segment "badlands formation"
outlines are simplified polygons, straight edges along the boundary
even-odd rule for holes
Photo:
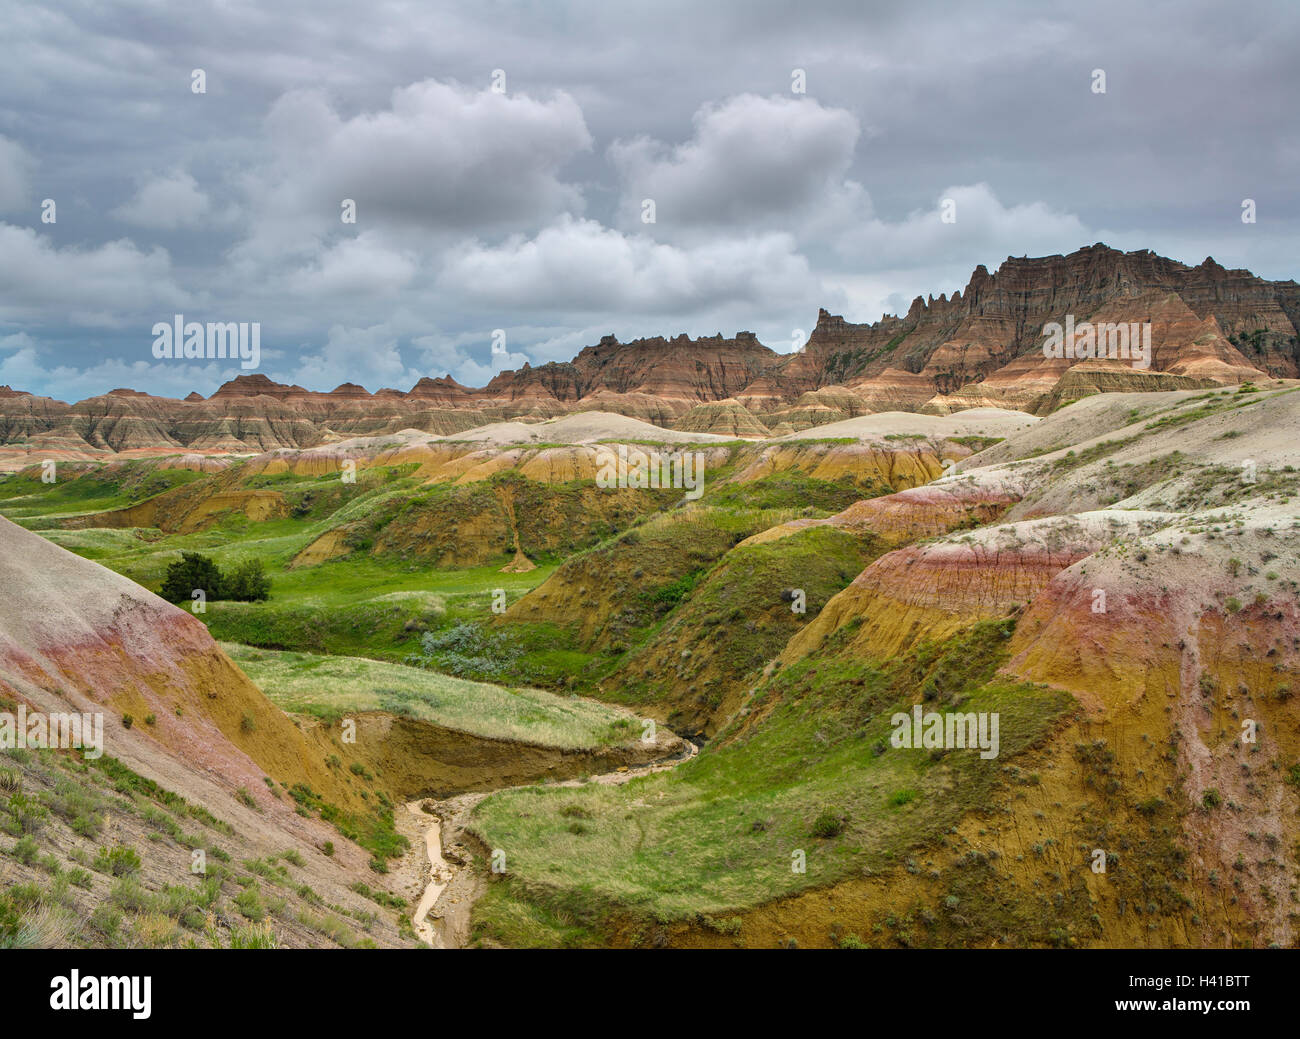
[[[858,326],[824,314],[802,352],[779,356],[753,339],[603,341],[568,363],[502,374],[481,391],[425,379],[409,393],[347,386],[323,395],[243,376],[205,400],[167,401],[124,390],[74,405],[0,392],[6,474],[0,481],[0,711],[102,713],[105,756],[0,751],[0,898],[0,941],[21,944],[220,946],[1270,947],[1300,943],[1300,418],[1297,285],[1096,246],[1062,258],[1009,260],[950,299],[916,301],[906,316]],[[1071,313],[1083,321],[1152,321],[1152,367],[1043,357],[1041,325]],[[224,570],[257,559],[271,577],[269,601],[171,605],[155,594],[182,552],[202,552]],[[702,492],[603,484],[603,461],[619,450],[694,453],[705,467]],[[962,744],[897,742],[896,717],[997,718],[996,757]]]
[[[14,469],[39,458],[74,460],[178,452],[208,455],[254,453],[280,447],[307,448],[355,436],[414,430],[447,435],[506,420],[533,422],[577,411],[617,412],[664,428],[752,439],[798,431],[886,410],[940,415],[983,406],[1041,414],[1090,393],[1201,388],[1251,379],[1300,377],[1300,287],[1294,281],[1270,282],[1207,260],[1194,267],[1144,251],[1126,253],[1098,244],[1065,256],[1007,259],[994,274],[978,266],[964,291],[914,300],[906,314],[857,325],[822,310],[803,348],[794,353],[776,353],[750,333],[692,339],[684,335],[619,342],[611,334],[569,361],[499,373],[485,388],[467,388],[447,376],[422,379],[408,391],[343,384],[327,394],[276,383],[261,374],[239,375],[206,399],[195,393],[180,401],[125,388],[71,404],[0,386],[0,469]],[[1080,322],[1150,323],[1153,356],[1145,369],[1121,362],[1044,357],[1043,326],[1072,317]]]

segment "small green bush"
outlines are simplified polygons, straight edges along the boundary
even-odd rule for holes
[[[126,877],[138,872],[142,865],[142,861],[138,853],[131,846],[117,845],[112,848],[100,848],[92,864],[95,870],[116,877]]]
[[[811,835],[819,838],[828,839],[836,837],[843,833],[846,825],[845,819],[830,812],[824,812],[812,823]]]

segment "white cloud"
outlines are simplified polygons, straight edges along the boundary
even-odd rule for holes
[[[110,358],[86,367],[53,364],[47,352],[32,342],[0,357],[0,384],[71,402],[103,394],[114,388],[144,389],[155,395],[182,398],[195,389],[210,392],[222,383],[244,372],[237,366],[223,367],[215,363],[200,365],[192,363],[159,363],[151,358],[132,361],[121,357]]]
[[[378,234],[366,232],[354,238],[341,239],[329,246],[316,261],[293,272],[286,280],[286,288],[296,295],[310,297],[390,297],[400,294],[412,281],[420,265],[420,260],[412,251],[392,248],[381,242]]]
[[[560,169],[576,155],[590,149],[592,141],[577,103],[563,92],[543,101],[521,94],[499,94],[428,80],[394,90],[388,108],[344,118],[320,90],[294,90],[280,97],[264,121],[271,153],[267,164],[241,178],[255,216],[249,237],[236,253],[252,258],[278,258],[286,249],[313,251],[319,238],[342,230],[341,209],[344,199],[355,201],[357,231],[381,227],[393,233],[476,232],[492,227],[538,227],[559,213],[582,211],[582,193],[560,178]]]
[[[329,329],[326,342],[318,354],[303,354],[291,381],[310,389],[328,391],[345,382],[358,382],[372,392],[385,387],[408,389],[423,374],[403,363],[398,344],[398,336],[394,328],[386,323],[363,328],[334,325]]]
[[[641,235],[626,235],[589,220],[563,218],[534,237],[515,236],[499,246],[476,245],[449,254],[439,285],[448,292],[479,305],[516,309],[652,313],[687,312],[742,300],[766,306],[814,298],[819,284],[788,234],[766,234],[749,238],[721,239],[687,248],[656,242]]]
[[[689,141],[672,147],[645,137],[614,142],[608,153],[622,180],[621,222],[628,227],[641,224],[642,200],[654,199],[656,212],[654,232],[675,235],[734,226],[750,234],[759,229],[787,229],[801,237],[857,214],[865,215],[870,203],[860,185],[846,179],[860,133],[858,119],[845,109],[824,107],[812,99],[766,98],[746,94],[700,108],[693,118],[694,134]]]
[[[141,186],[131,201],[113,210],[112,215],[121,220],[144,228],[159,230],[200,227],[210,214],[212,206],[208,197],[199,187],[193,176],[183,171],[174,172],[152,178]]]
[[[159,247],[144,252],[128,239],[120,239],[92,247],[56,247],[48,238],[31,229],[0,223],[0,281],[7,289],[0,301],[0,320],[15,322],[47,320],[52,314],[73,324],[121,327],[153,307],[167,314],[192,298],[174,283],[169,253]]]
[[[0,336],[0,353],[16,352],[23,349],[34,349],[36,344],[32,337],[26,332],[19,332],[10,335]]]
[[[1000,259],[1008,255],[1039,255],[1070,252],[1092,241],[1083,222],[1074,214],[1056,211],[1041,201],[1008,206],[1003,205],[986,182],[971,185],[953,186],[943,190],[932,209],[914,211],[901,221],[889,222],[874,218],[842,231],[835,244],[845,257],[879,256],[893,269],[917,266],[939,267],[956,262],[969,270],[992,255]],[[947,224],[943,218],[945,211],[951,212],[954,220]],[[952,200],[952,208],[945,210],[945,200]]]
[[[420,362],[425,374],[438,376],[446,372],[463,385],[477,388],[485,385],[496,375],[505,370],[516,370],[533,361],[528,354],[509,350],[508,345],[514,338],[514,329],[506,329],[506,344],[498,345],[493,340],[494,330],[464,333],[458,336],[427,335],[414,338],[411,343],[421,351]],[[488,363],[484,364],[479,358],[487,357]]]

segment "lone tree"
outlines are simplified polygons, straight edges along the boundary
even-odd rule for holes
[[[182,558],[168,567],[161,589],[161,596],[171,602],[189,601],[195,590],[202,589],[208,601],[220,599],[224,590],[221,572],[213,560],[198,553],[182,552]]]

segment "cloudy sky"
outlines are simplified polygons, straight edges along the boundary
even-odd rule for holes
[[[496,370],[567,359],[608,332],[620,337],[750,331],[781,352],[814,324],[819,305],[859,322],[906,309],[913,296],[962,289],[976,263],[994,269],[1006,256],[1060,254],[1097,241],[1198,263],[1206,257],[1274,279],[1300,276],[1300,143],[1294,105],[1300,93],[1300,6],[1294,3],[987,2],[976,4],[738,0],[400,2],[327,0],[0,3],[0,383],[73,401],[123,385],[171,396],[210,392],[239,369],[229,362],[154,360],[152,325],[172,319],[261,322],[264,373],[322,391],[346,381],[405,389],[426,374],[482,386]],[[1256,200],[1257,223],[1240,220],[1245,198]],[[343,199],[355,201],[356,223],[342,222]]]

